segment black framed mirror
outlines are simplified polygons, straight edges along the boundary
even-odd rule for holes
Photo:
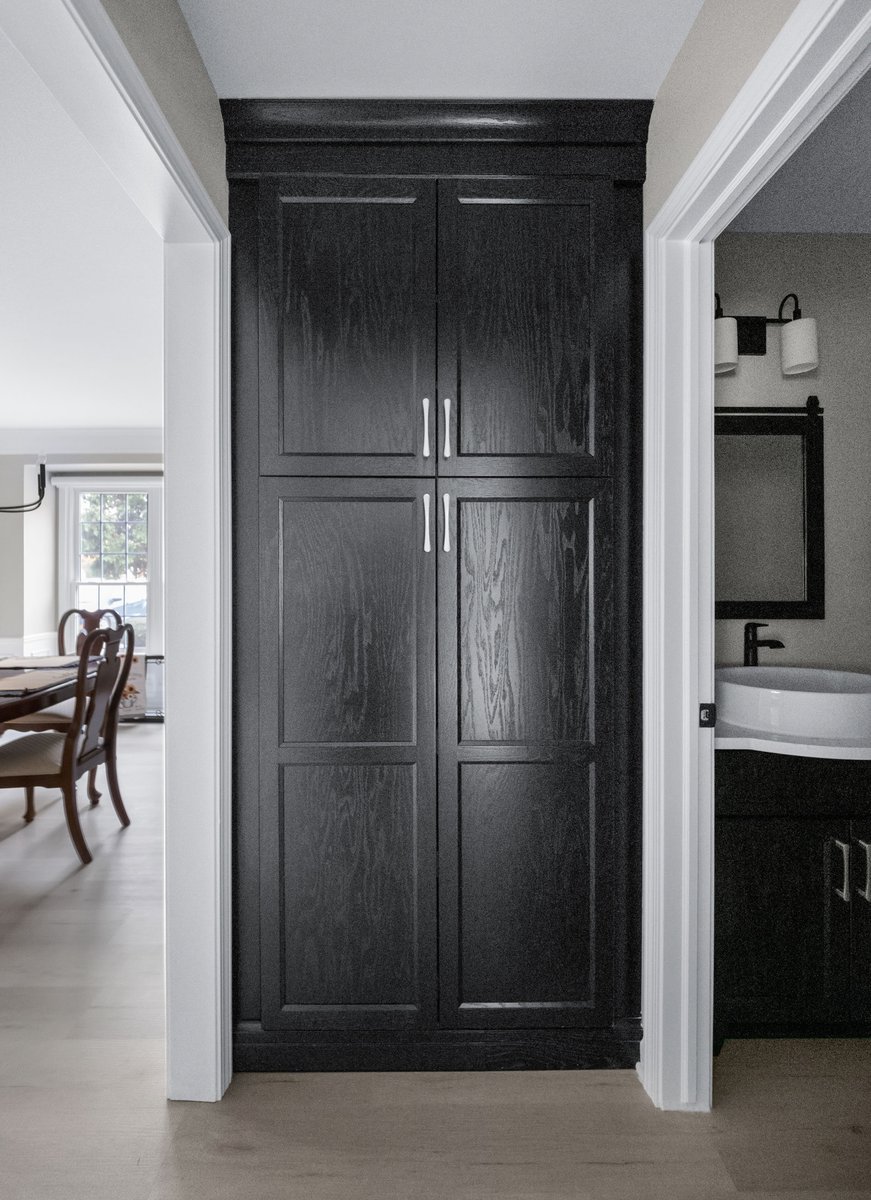
[[[715,614],[716,618],[765,619],[817,619],[825,616],[823,411],[814,395],[804,408],[716,408],[715,413]]]

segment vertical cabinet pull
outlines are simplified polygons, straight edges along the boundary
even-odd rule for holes
[[[430,529],[430,493],[423,494],[424,516],[424,538],[423,549],[425,553],[431,552]]]
[[[423,418],[423,458],[429,458],[430,454],[429,421],[429,408],[430,402],[428,397],[422,398]]]
[[[449,494],[445,493],[443,498],[444,514],[444,535],[443,548],[444,552],[450,552],[451,547],[450,542],[450,498]]]
[[[451,399],[446,397],[444,400],[445,422],[444,445],[444,458],[447,459],[451,457],[450,436],[450,421]]]
[[[841,851],[843,859],[843,883],[842,888],[836,889],[836,894],[845,902],[849,903],[851,898],[850,893],[850,845],[835,838],[834,844]]]
[[[857,838],[858,845],[865,851],[865,884],[864,888],[857,888],[859,895],[868,902],[871,903],[871,843]]]

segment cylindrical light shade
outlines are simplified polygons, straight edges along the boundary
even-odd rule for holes
[[[714,320],[715,343],[714,364],[716,375],[724,374],[735,370],[738,364],[738,346],[737,323],[735,317],[721,317]]]
[[[784,375],[795,375],[810,372],[818,366],[817,321],[813,318],[802,318],[784,323],[781,332],[781,351],[782,371]]]

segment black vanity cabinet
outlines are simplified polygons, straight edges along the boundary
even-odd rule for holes
[[[871,1031],[871,841],[871,819],[854,815],[868,809],[871,796],[871,763],[799,758],[748,751],[717,751],[717,787],[715,925],[715,1026],[719,1036]]]
[[[226,101],[233,262],[235,727],[235,1061],[238,1070],[633,1066],[640,1041],[640,232],[647,102],[383,103]]]

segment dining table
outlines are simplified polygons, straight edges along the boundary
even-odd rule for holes
[[[28,716],[74,697],[76,692],[77,670],[76,659],[71,666],[45,668],[34,665],[26,670],[17,665],[8,668],[0,658],[0,726],[15,718]],[[14,676],[26,676],[22,681],[22,688],[27,687],[26,691],[17,689],[13,691],[1,690],[5,680],[11,683]]]

